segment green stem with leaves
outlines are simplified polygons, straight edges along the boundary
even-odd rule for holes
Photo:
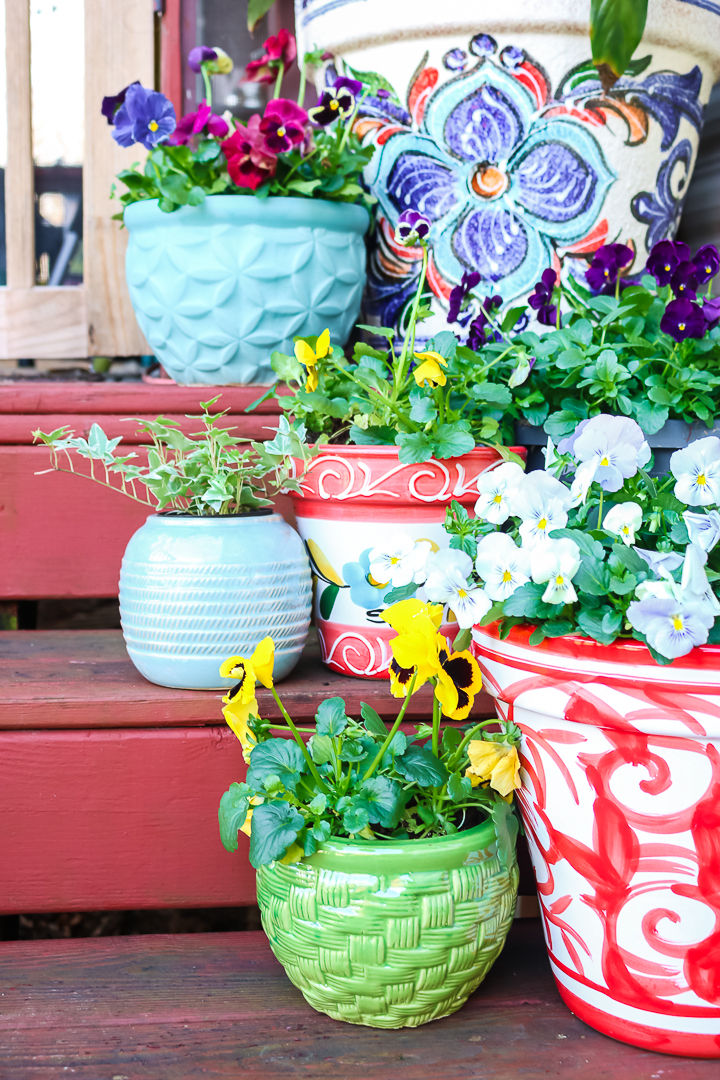
[[[212,87],[209,73],[206,68],[206,63],[201,63],[201,72],[205,88],[206,100],[207,107],[212,107]]]
[[[303,107],[306,88],[307,74],[307,65],[304,61],[300,66],[300,84],[297,102],[299,106]]]
[[[453,772],[460,762],[466,747],[473,738],[476,733],[488,726],[497,725],[498,721],[496,717],[478,723],[468,731],[452,756],[446,763],[449,772]]]
[[[316,766],[312,759],[303,739],[298,729],[287,712],[273,684],[270,689],[279,708],[304,757],[309,770],[316,782],[319,788],[324,794],[329,795],[330,791],[324,782],[318,771]]]
[[[397,732],[403,719],[410,700],[413,694],[417,678],[417,668],[414,673],[403,704],[397,717],[393,725],[373,761],[363,776],[363,781],[371,777],[391,743],[394,736]]]
[[[428,256],[428,246],[421,241],[423,251],[421,273],[411,312],[408,330],[406,334],[393,383],[392,400],[396,400],[404,382],[405,376],[405,369],[408,358],[408,350],[411,357],[414,353],[416,320],[427,272]]]

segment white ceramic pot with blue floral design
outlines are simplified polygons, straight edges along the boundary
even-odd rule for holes
[[[695,159],[705,103],[720,72],[720,3],[709,0],[656,0],[650,3],[646,33],[626,74],[605,94],[592,62],[588,32],[590,0],[549,0],[538,6],[523,0],[448,0],[443,4],[421,0],[295,0],[300,46],[326,49],[358,71],[378,71],[395,93],[365,98],[356,130],[378,148],[364,176],[379,203],[378,227],[373,240],[368,275],[367,315],[383,325],[398,325],[415,291],[420,265],[417,251],[396,245],[393,232],[399,215],[410,206],[431,218],[429,284],[436,316],[422,328],[425,335],[444,328],[449,292],[467,270],[479,270],[483,279],[478,290],[501,295],[506,303],[527,296],[546,267],[582,275],[595,248],[620,239],[637,251],[632,270],[641,272],[652,244],[675,233]]]
[[[219,677],[220,664],[231,655],[251,655],[256,645],[269,634],[275,642],[275,679],[283,679],[297,663],[306,640],[311,615],[311,570],[301,538],[279,515],[268,510],[225,516],[202,517],[171,512],[151,516],[130,540],[122,562],[119,590],[121,623],[128,653],[140,674],[157,685],[188,689],[221,689],[232,686],[234,680]]]
[[[134,312],[151,348],[169,375],[181,384],[228,385],[272,382],[276,379],[269,362],[273,351],[293,353],[293,336],[315,334],[328,326],[333,342],[345,343],[358,316],[366,273],[365,235],[370,219],[365,207],[310,198],[214,195],[197,207],[184,206],[172,213],[163,213],[154,199],[128,205],[124,219],[130,235],[126,259],[126,275]]]

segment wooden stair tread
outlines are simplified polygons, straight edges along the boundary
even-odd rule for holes
[[[188,726],[222,723],[222,692],[175,690],[154,685],[143,678],[130,661],[120,631],[0,631],[0,730]],[[390,695],[389,680],[365,680],[339,675],[322,664],[316,639],[312,636],[296,669],[278,687],[283,701],[293,717],[306,721],[314,716],[322,697],[343,696],[351,715],[358,715],[361,701],[369,702],[384,718],[395,716],[400,702]],[[427,719],[431,709],[431,689],[428,684],[415,695],[407,712],[408,719]],[[277,718],[280,714],[269,690],[258,688],[258,699],[264,718]],[[494,714],[490,697],[483,693],[477,697],[472,715],[480,718]]]
[[[3,1075],[14,1080],[98,1079],[181,1080],[250,1076],[258,1080],[274,1080],[301,1075],[316,1080],[474,1080],[514,1080],[552,1076],[562,1080],[636,1080],[664,1072],[674,1080],[710,1080],[717,1075],[717,1062],[665,1056],[640,1050],[602,1036],[575,1018],[559,1000],[546,956],[539,919],[515,921],[504,951],[484,983],[459,1013],[416,1029],[386,1031],[340,1023],[312,1010],[286,977],[260,932],[15,942],[0,945],[0,1053]]]

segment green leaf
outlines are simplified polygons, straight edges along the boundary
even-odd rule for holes
[[[447,788],[448,794],[453,802],[457,803],[465,801],[472,792],[472,784],[469,778],[461,776],[460,771],[456,771],[448,778]]]
[[[516,841],[519,829],[517,818],[512,805],[499,798],[493,805],[490,813],[495,827],[497,842],[498,857],[502,865],[509,866],[513,860]]]
[[[388,746],[382,759],[381,768],[391,768],[393,764],[394,759],[402,756],[406,751],[408,745],[407,738],[404,733],[397,731],[394,735]]]
[[[578,421],[577,414],[568,410],[564,409],[550,414],[545,421],[544,426],[545,432],[555,440],[571,433],[577,427]]]
[[[395,438],[395,443],[399,448],[399,461],[403,464],[421,463],[430,460],[433,455],[433,447],[427,435],[423,432],[413,432],[411,433],[399,433]]]
[[[615,640],[616,634],[605,630],[603,625],[604,615],[603,608],[598,612],[587,609],[582,609],[577,612],[576,619],[579,627],[587,636],[597,641],[601,644],[610,644]]]
[[[448,753],[457,749],[461,742],[464,734],[457,728],[447,726],[443,730],[441,744],[444,753]]]
[[[304,818],[286,801],[273,801],[254,808],[251,831],[249,859],[252,866],[257,869],[282,857],[290,846],[296,841],[298,834],[305,824]]]
[[[332,612],[336,600],[341,587],[334,583],[326,584],[320,597],[319,606],[320,613],[323,619],[328,620]]]
[[[224,847],[231,852],[235,851],[238,846],[237,834],[245,822],[249,805],[248,784],[233,783],[221,797],[218,814],[220,837]]]
[[[506,313],[501,324],[501,330],[504,334],[513,329],[516,324],[525,311],[525,305],[510,308]]]
[[[204,189],[196,185],[189,190],[187,200],[187,204],[191,206],[197,206],[202,204],[205,199],[205,194]]]
[[[175,173],[170,173],[161,178],[158,182],[159,189],[164,196],[176,203],[183,205],[188,202],[188,196],[192,186],[189,177]]]
[[[636,420],[646,434],[652,435],[658,432],[668,419],[669,411],[667,407],[655,404],[647,400],[643,400],[633,402],[635,415]]]
[[[503,604],[503,616],[516,616],[528,618],[548,617],[558,611],[561,605],[550,605],[541,601],[546,585],[529,582],[516,590]]]
[[[270,361],[272,369],[278,376],[282,380],[287,382],[294,381],[301,383],[305,381],[305,369],[294,356],[289,356],[278,351],[274,351],[271,355]]]
[[[324,793],[320,792],[312,799],[308,806],[312,813],[319,815],[325,811],[327,803],[327,797]]]
[[[601,71],[601,80],[607,90],[625,71],[630,63],[633,53],[641,41],[646,24],[648,0],[591,0],[590,29],[593,62]],[[608,74],[604,79],[602,68],[609,69]]]
[[[296,742],[286,739],[271,739],[257,745],[253,750],[251,763],[248,773],[248,784],[262,784],[265,777],[272,774],[277,775],[288,790],[294,792],[301,775],[306,771],[306,763],[302,753]]]
[[[411,405],[410,414],[410,418],[417,423],[425,424],[436,419],[438,412],[432,395],[418,387],[411,390],[409,396]]]
[[[305,181],[297,179],[289,182],[287,185],[287,189],[299,192],[300,194],[308,196],[312,195],[316,188],[320,186],[322,182],[320,179],[316,179]]]
[[[357,424],[353,424],[350,429],[349,435],[352,442],[357,445],[394,445],[396,440],[396,429],[389,426],[381,425],[374,425],[364,429],[360,428]]]
[[[400,586],[395,588],[384,594],[384,601],[388,604],[392,604],[414,597],[420,587],[417,583],[411,582],[404,586]]]
[[[433,456],[440,459],[459,457],[473,450],[475,446],[475,441],[469,432],[460,427],[458,423],[452,424],[445,423],[438,426],[436,430],[432,441],[433,449]]]
[[[575,542],[582,554],[586,554],[592,558],[602,561],[604,557],[605,550],[600,542],[595,540],[589,535],[578,529],[560,528],[552,530],[549,534],[550,539],[568,538]]]
[[[341,750],[339,755],[339,759],[344,762],[355,762],[364,760],[368,755],[368,750],[362,741],[353,739],[347,739],[343,741]]]
[[[564,636],[572,632],[575,628],[573,623],[565,618],[560,620],[546,621],[542,622],[542,630],[545,637],[551,638]]]
[[[386,777],[373,777],[364,781],[360,790],[359,794],[367,806],[370,822],[379,824],[387,828],[396,828],[404,807],[404,802],[402,790],[396,782]]]
[[[472,633],[470,627],[459,631],[454,640],[453,647],[454,652],[461,652],[468,649],[472,641]]]
[[[396,330],[388,327],[374,326],[366,324],[357,324],[357,329],[363,330],[373,335],[384,337],[392,343],[397,335]]]
[[[395,770],[409,780],[413,780],[423,787],[432,787],[441,785],[448,779],[448,773],[444,764],[430,750],[413,744],[409,746],[404,755],[395,759]]]
[[[370,816],[367,807],[362,805],[353,806],[344,813],[343,820],[343,825],[349,834],[357,834],[367,827],[370,822]]]
[[[577,589],[592,596],[603,596],[608,594],[610,579],[610,571],[606,564],[595,558],[584,556],[578,570],[573,579],[573,583]]]
[[[257,22],[270,10],[274,3],[274,0],[248,0],[247,21],[248,30],[252,33]]]
[[[383,740],[387,736],[388,732],[386,725],[373,707],[363,701],[361,704],[361,716],[365,723],[365,727],[371,734],[380,736]]]
[[[341,398],[331,399],[325,395],[318,392],[309,392],[300,390],[297,395],[296,400],[304,406],[327,416],[339,419],[344,419],[347,412],[348,404],[346,400]]]
[[[326,735],[321,736],[316,734],[310,738],[308,745],[314,763],[319,765],[335,761],[335,752],[332,739]]]
[[[325,700],[321,703],[316,714],[316,728],[318,735],[327,735],[335,738],[344,731],[348,722],[344,700],[340,697],[334,697]]]
[[[487,381],[483,381],[472,385],[471,390],[473,397],[480,401],[506,406],[510,404],[512,400],[512,395],[510,391],[506,386]]]

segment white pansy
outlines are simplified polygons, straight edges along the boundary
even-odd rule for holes
[[[545,472],[534,472],[525,476],[516,495],[512,499],[512,513],[522,519],[519,531],[524,547],[531,548],[538,543],[546,542],[550,532],[567,524],[568,516],[567,512],[572,502],[570,491],[559,481]]]
[[[547,587],[542,597],[543,602],[551,604],[563,604],[576,602],[577,596],[572,581],[580,566],[580,551],[576,543],[567,537],[557,540],[549,540],[545,543],[534,548],[531,553],[531,566],[532,578],[535,583],[547,583]]]
[[[476,483],[480,496],[475,505],[475,515],[481,520],[498,525],[504,523],[513,511],[511,507],[511,497],[519,487],[525,476],[523,469],[514,462],[504,462],[496,468],[479,476]]]
[[[643,600],[648,598],[663,599],[674,599],[679,601],[681,597],[681,590],[679,584],[675,583],[671,576],[660,580],[647,580],[638,584],[635,590],[635,597],[639,600]]]
[[[480,540],[477,547],[476,570],[483,581],[487,595],[494,601],[503,601],[513,594],[515,590],[530,580],[530,555],[528,551],[517,546],[509,535],[502,533],[491,533]]]
[[[690,543],[686,549],[680,585],[683,600],[687,602],[707,604],[709,609],[716,614],[720,611],[720,605],[710,585],[705,568],[707,554],[698,544]]]
[[[613,535],[619,536],[626,545],[631,546],[635,541],[635,532],[639,529],[642,522],[643,512],[639,504],[632,502],[627,502],[614,505],[605,516],[603,523],[603,529]]]
[[[467,581],[473,569],[472,559],[464,552],[454,549],[443,549],[429,556],[426,565],[427,579],[425,583],[426,594],[430,602],[447,604],[454,614],[461,629],[467,629],[478,623],[491,607],[491,600],[483,589]]]
[[[587,483],[587,478],[592,474],[588,484],[597,481],[605,491],[613,492],[621,489],[625,480],[633,476],[650,461],[651,451],[640,425],[627,417],[600,414],[580,423],[573,435],[559,444],[560,452],[571,452],[579,464],[578,472],[583,469],[583,483]]]
[[[703,514],[694,513],[690,511],[685,511],[682,516],[687,528],[690,541],[697,544],[706,552],[710,552],[720,540],[720,513],[716,510],[711,510]]]
[[[652,572],[660,576],[667,577],[683,563],[683,556],[677,552],[658,552],[634,547],[634,551],[648,564]]]
[[[720,503],[720,439],[713,436],[694,441],[684,449],[673,452],[670,459],[670,469],[676,480],[674,491],[676,498],[688,505],[707,506]]]
[[[408,534],[396,533],[385,542],[372,549],[369,555],[369,571],[375,582],[382,585],[390,584],[395,588],[405,586],[413,582],[421,585],[425,580],[425,564],[432,547],[429,541],[414,541]]]
[[[645,636],[651,647],[669,660],[686,655],[695,647],[706,642],[715,617],[706,603],[684,602],[674,598],[664,599],[648,597],[642,600],[632,602],[627,609],[627,617],[631,625]]]

